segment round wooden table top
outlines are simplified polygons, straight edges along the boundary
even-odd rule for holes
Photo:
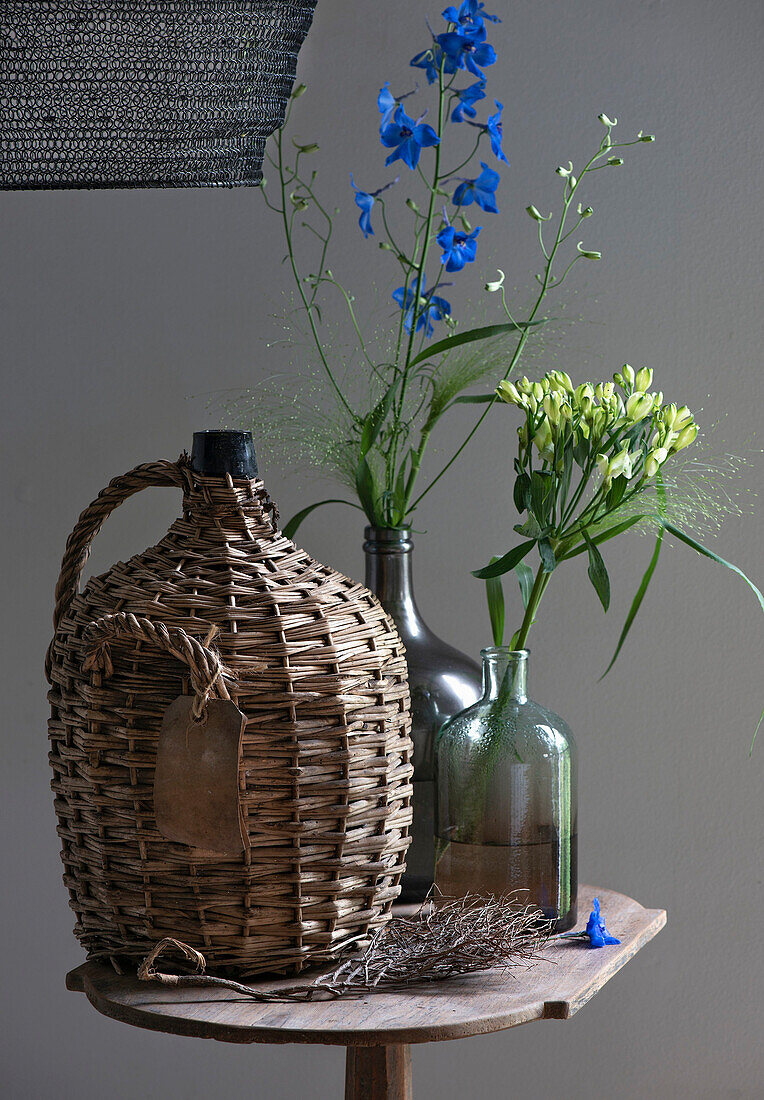
[[[608,890],[582,886],[579,891],[579,928],[583,927],[595,896],[599,897],[608,929],[623,942],[619,945],[592,950],[587,941],[558,939],[550,941],[532,966],[484,972],[446,981],[413,986],[404,991],[372,993],[358,998],[310,1002],[258,1003],[227,989],[164,986],[139,981],[135,975],[118,975],[111,966],[89,961],[67,975],[67,988],[85,993],[94,1007],[108,1017],[143,1028],[180,1035],[210,1038],[229,1042],[314,1043],[361,1047],[441,1041],[497,1031],[536,1019],[566,1019],[578,1010],[666,924],[664,910],[647,910],[627,896]],[[276,990],[305,979],[288,978],[251,983],[257,988]]]

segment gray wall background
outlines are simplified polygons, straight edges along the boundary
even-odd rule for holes
[[[76,515],[110,478],[141,461],[178,455],[197,427],[218,425],[206,395],[237,389],[290,366],[285,352],[264,347],[289,286],[278,227],[255,191],[4,194],[0,206],[4,429],[0,437],[4,491],[4,707],[2,1069],[6,1095],[14,1098],[325,1097],[341,1095],[343,1060],[338,1049],[225,1046],[146,1033],[113,1023],[64,990],[64,974],[82,960],[62,886],[46,759],[44,658],[59,560]],[[669,910],[669,927],[573,1020],[414,1050],[417,1097],[571,1096],[754,1098],[764,1095],[762,1038],[762,752],[747,758],[751,732],[761,707],[762,617],[743,582],[680,546],[666,554],[626,650],[611,676],[597,684],[650,551],[647,540],[628,537],[607,554],[616,596],[606,620],[581,568],[570,564],[549,590],[533,643],[532,693],[567,718],[580,740],[582,877]],[[505,144],[512,163],[500,190],[502,216],[483,237],[480,260],[452,296],[462,302],[499,266],[521,288],[536,268],[532,226],[522,208],[557,201],[555,166],[596,143],[600,110],[619,116],[624,131],[655,131],[657,144],[636,149],[619,175],[601,173],[589,195],[597,212],[584,237],[606,257],[572,285],[565,307],[586,317],[546,364],[607,377],[624,361],[653,365],[666,396],[687,401],[724,450],[755,446],[761,415],[761,68],[764,22],[758,0],[520,1],[490,4],[505,20],[491,35],[501,53],[489,89],[505,102]],[[321,141],[325,175],[345,209],[337,269],[360,286],[373,272],[387,272],[384,259],[356,230],[346,173],[368,186],[387,180],[376,141],[375,91],[388,76],[399,89],[412,81],[404,62],[426,41],[422,4],[321,1],[300,74],[310,84],[299,135]],[[509,415],[492,423],[433,495],[420,521],[416,567],[419,604],[435,630],[475,654],[489,636],[481,591],[466,573],[512,537],[507,454],[515,423]],[[91,567],[99,571],[156,540],[179,510],[174,494],[154,491],[126,504],[108,523],[96,544]],[[361,576],[361,526],[353,511],[318,512],[300,535],[316,557]],[[762,581],[762,524],[755,512],[725,525],[715,548]],[[328,488],[282,464],[264,472],[286,515]],[[761,479],[761,459],[746,479],[753,490]]]

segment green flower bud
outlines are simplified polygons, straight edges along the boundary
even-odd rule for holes
[[[297,99],[301,97],[305,92],[307,88],[306,84],[300,82],[293,90],[291,94],[291,99]]]
[[[579,215],[583,218],[587,218],[591,216],[594,212],[592,207],[588,206],[583,208],[581,203],[579,203],[577,209]]]
[[[501,269],[497,269],[500,277],[498,280],[486,283],[485,286],[485,290],[492,293],[499,291],[503,284],[505,279],[505,274]]]
[[[658,448],[650,451],[646,457],[644,471],[647,478],[653,478],[662,464],[668,456],[668,452],[662,448]]]
[[[672,429],[676,432],[680,432],[682,429],[693,421],[693,415],[690,409],[686,405],[679,408],[677,411],[676,417],[672,425]]]
[[[573,164],[569,161],[569,167],[559,166],[555,169],[556,173],[563,178],[568,178],[572,176],[573,168]]]
[[[542,402],[544,397],[545,393],[542,383],[538,382],[534,382],[531,387],[531,391],[535,399],[540,403]]]
[[[606,163],[610,166],[621,166],[624,162],[622,158],[618,157],[609,157]]]
[[[546,461],[551,461],[554,456],[554,449],[552,433],[550,424],[548,420],[544,419],[541,423],[534,436],[534,442],[539,452],[540,457]]]
[[[653,376],[653,370],[649,368],[642,368],[636,373],[635,380],[635,388],[644,392],[648,391],[652,384]]]
[[[299,153],[308,154],[315,152],[319,150],[319,145],[316,143],[300,144],[293,139],[292,143]]]
[[[495,391],[501,400],[524,408],[527,399],[525,396],[520,394],[515,385],[511,381],[503,380],[498,383]]]
[[[527,212],[535,221],[540,222],[548,221],[553,217],[552,212],[547,216],[545,218],[533,204],[525,208]]]
[[[625,382],[628,387],[633,388],[635,384],[635,380],[636,376],[633,368],[628,363],[623,366],[621,373]]]
[[[626,415],[634,424],[648,416],[652,412],[653,406],[653,402],[652,397],[636,389],[628,398],[626,404]]]
[[[387,251],[395,251],[392,245],[385,241],[380,241],[378,247],[381,249]]]
[[[554,370],[550,372],[549,377],[553,379],[559,389],[569,394],[573,394],[574,390],[570,377],[566,372],[558,370]]]
[[[617,119],[611,120],[606,114],[602,113],[598,116],[598,120],[607,127],[613,127],[617,125]]]
[[[605,426],[607,422],[607,413],[603,408],[599,407],[593,410],[591,418],[591,425],[592,435],[599,437],[603,434]]]
[[[680,431],[676,440],[672,446],[672,451],[675,453],[683,449],[692,443],[696,438],[698,434],[699,428],[697,424],[693,422],[686,426]]]
[[[662,412],[662,421],[666,428],[670,429],[672,428],[677,415],[677,407],[675,403],[671,403],[665,407]]]
[[[644,134],[640,130],[637,135],[638,139],[642,142],[650,143],[655,141],[655,136],[651,134]]]
[[[410,198],[405,199],[405,205],[411,210],[415,213],[420,213],[420,209],[416,202]]]
[[[602,258],[602,252],[582,249],[582,242],[578,242],[577,249],[581,256],[593,260],[598,260]]]
[[[556,426],[560,420],[560,410],[561,404],[559,394],[554,392],[548,394],[544,397],[543,404],[544,410],[551,424]]]
[[[628,448],[624,448],[610,460],[607,477],[611,480],[616,477],[622,475],[629,479],[632,477],[632,461],[629,453]]]
[[[607,479],[610,463],[608,457],[602,453],[598,453],[596,457],[596,464],[602,476]]]

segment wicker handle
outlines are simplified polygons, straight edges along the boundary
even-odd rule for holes
[[[51,683],[52,653],[57,629],[78,591],[80,579],[89,555],[92,541],[111,512],[125,500],[142,489],[151,486],[185,487],[189,475],[182,462],[159,461],[138,466],[120,477],[115,478],[81,514],[68,540],[55,590],[54,635],[46,654],[45,669],[47,679]]]
[[[201,718],[208,698],[230,699],[227,682],[232,682],[234,678],[230,671],[223,666],[217,653],[209,647],[210,636],[203,642],[190,636],[182,628],[169,628],[162,622],[122,612],[111,615],[107,615],[89,624],[84,631],[83,638],[88,652],[83,665],[85,670],[100,669],[108,676],[113,672],[108,642],[125,637],[155,645],[187,664],[195,697],[193,713],[196,718]]]
[[[138,466],[120,477],[115,478],[81,514],[68,540],[55,592],[54,631],[66,614],[73,599],[77,593],[81,576],[90,552],[92,541],[111,512],[132,495],[149,486],[168,486],[183,487],[186,482],[185,471],[181,464],[167,461],[159,461]]]

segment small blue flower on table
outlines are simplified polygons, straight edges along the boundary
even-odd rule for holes
[[[567,938],[588,939],[590,948],[599,948],[610,945],[618,945],[622,942],[610,934],[606,927],[604,918],[601,914],[599,897],[594,897],[593,902],[593,908],[588,920],[585,931],[581,932],[570,932],[562,934],[559,938]]]

